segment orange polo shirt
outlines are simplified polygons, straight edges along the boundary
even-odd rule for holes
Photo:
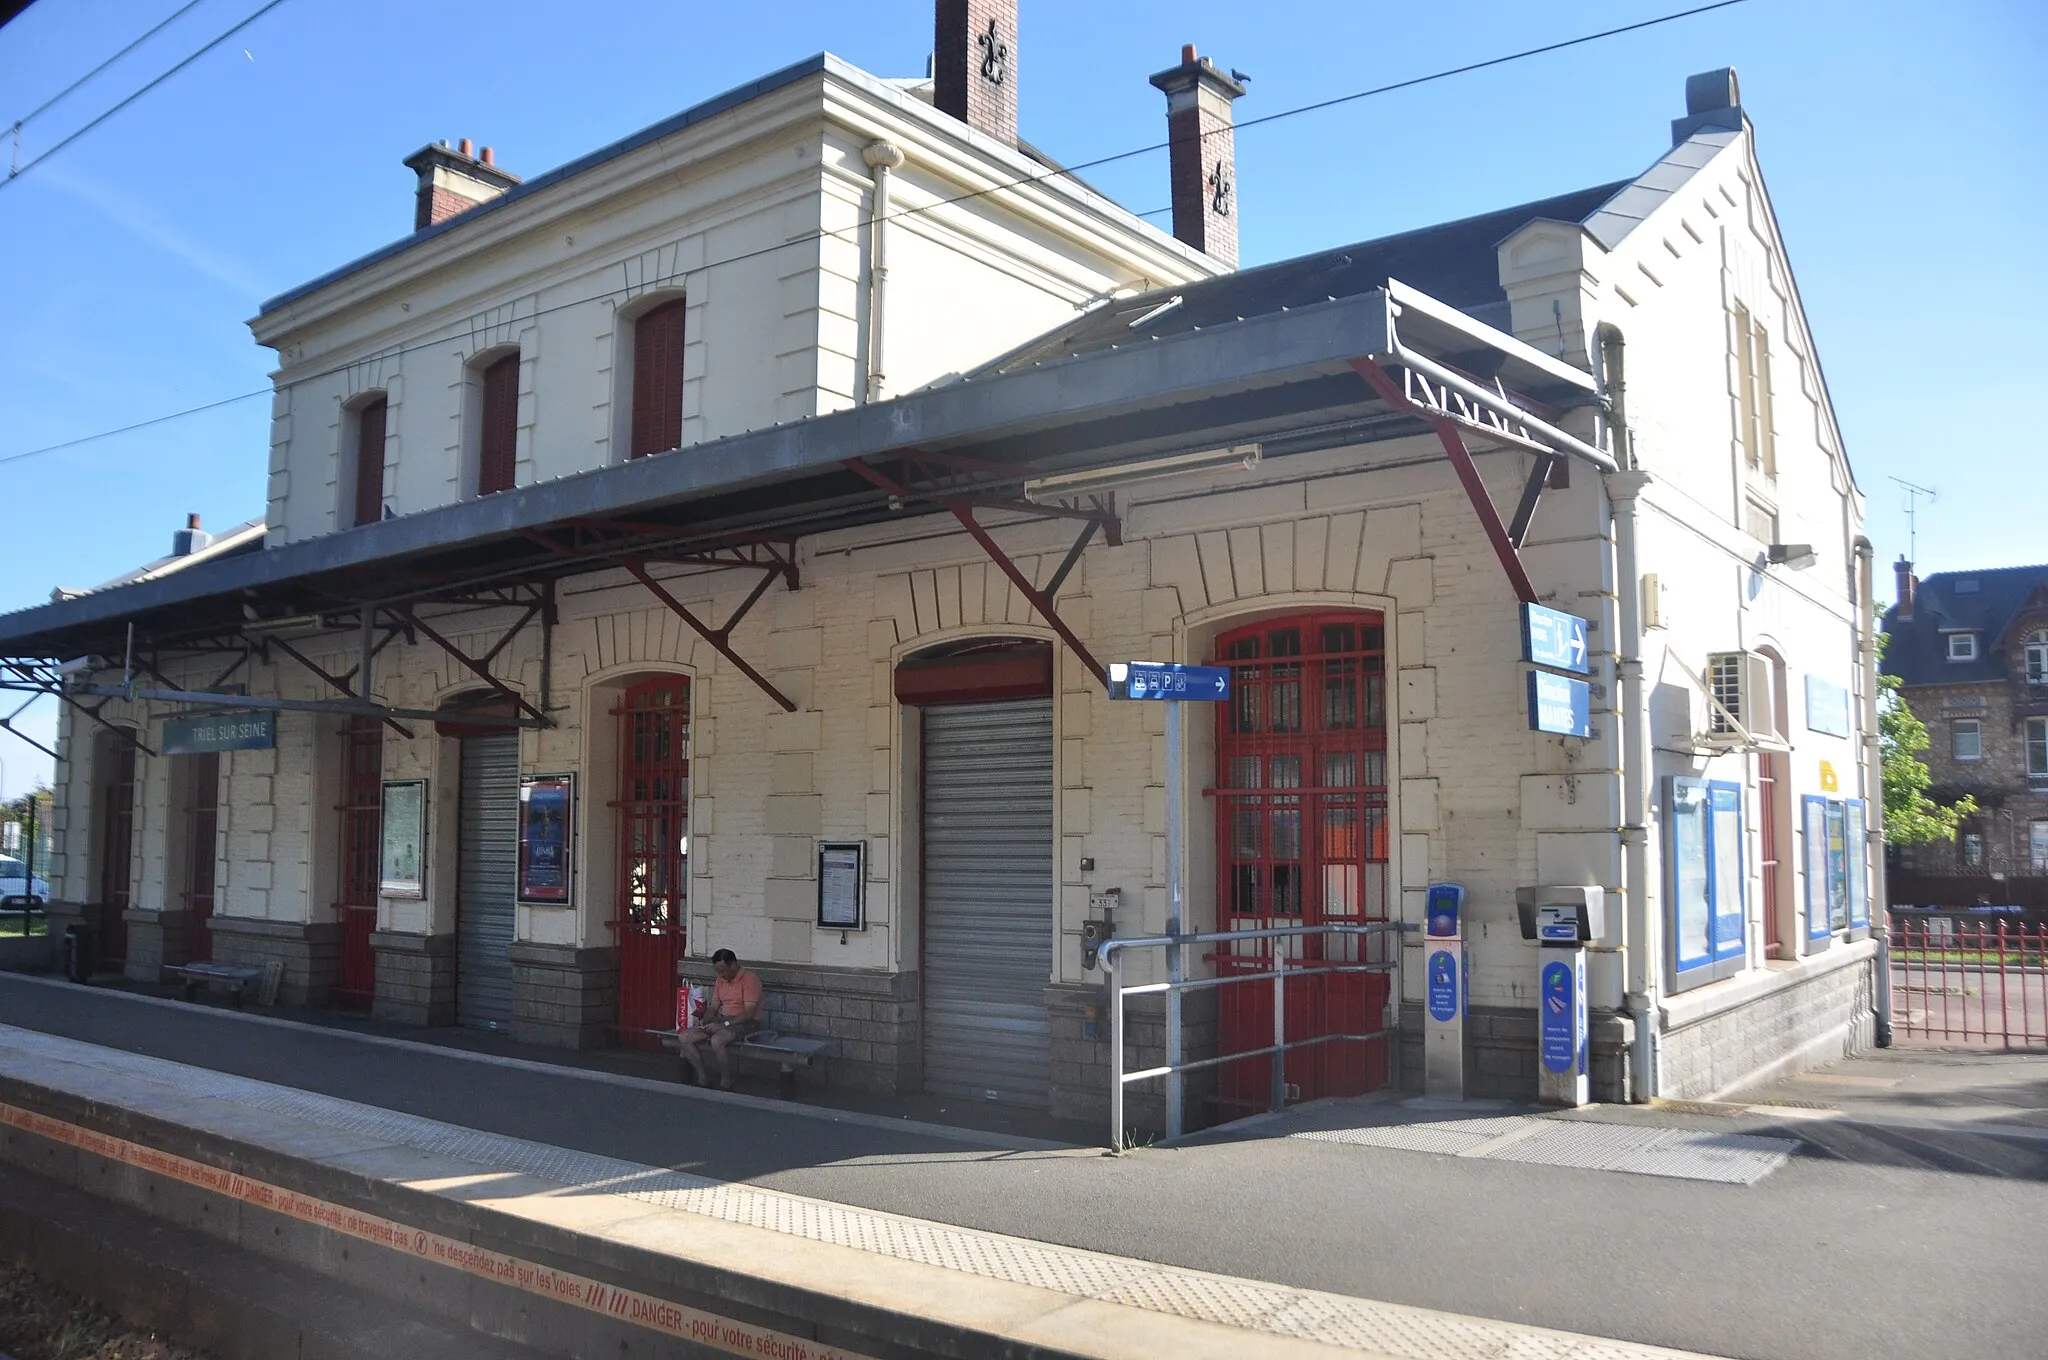
[[[729,1018],[738,1017],[749,1004],[758,1008],[763,996],[762,983],[750,970],[742,968],[730,980],[718,979],[714,983],[713,1010],[717,1015]]]

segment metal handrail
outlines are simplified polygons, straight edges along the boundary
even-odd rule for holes
[[[1338,963],[1317,967],[1315,972],[1399,974],[1402,925],[1397,922],[1314,925],[1111,939],[1098,946],[1097,957],[1107,974],[1110,1005],[1111,1147],[1121,1146],[1125,1138],[1124,1089],[1131,1082],[1164,1077],[1167,1082],[1167,1135],[1170,1140],[1182,1135],[1183,1074],[1259,1056],[1272,1056],[1272,1109],[1285,1106],[1285,1052],[1337,1041],[1384,1042],[1390,1033],[1325,1035],[1289,1041],[1286,1036],[1284,987],[1287,976],[1303,976],[1303,969],[1281,966],[1255,973],[1234,973],[1205,978],[1185,978],[1183,957],[1186,947],[1246,940],[1331,936],[1387,936],[1393,941],[1388,962]],[[1263,980],[1273,982],[1274,1043],[1264,1048],[1183,1062],[1178,1011],[1181,992]],[[1124,1066],[1125,997],[1161,993],[1168,997],[1167,1062],[1162,1066],[1127,1073]],[[1139,948],[1162,948],[1168,951],[1169,981],[1125,987],[1122,981],[1123,953]]]

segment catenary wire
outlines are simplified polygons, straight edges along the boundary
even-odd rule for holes
[[[1748,0],[1718,0],[1712,3],[1352,93],[1277,112],[1234,125],[1236,130],[1252,127],[1558,51],[1743,4]],[[1035,184],[1169,148],[1171,142],[1160,142],[1057,168],[895,211],[878,221],[885,223],[1007,190]],[[139,430],[271,394],[275,388],[265,387],[117,428],[0,456],[0,466]],[[744,262],[813,241],[847,236],[847,229],[821,229],[767,246],[706,263],[693,273]],[[517,318],[528,320],[601,301],[626,289],[612,289],[533,310]],[[382,360],[447,347],[452,337],[442,337],[384,351],[370,357]],[[347,371],[361,361],[353,361],[293,378],[293,383],[313,381]],[[1161,209],[1141,216],[1154,216],[1169,210]],[[271,0],[270,9],[283,0]]]
[[[7,178],[0,181],[0,191],[14,183],[20,176],[59,153],[173,77],[212,50],[282,4],[286,0],[269,0],[263,6],[214,38],[82,126],[60,140],[48,150],[16,168],[11,169]]]
[[[189,0],[183,6],[48,99],[32,111],[13,122],[12,127],[19,130],[103,72],[200,4],[204,0]]]

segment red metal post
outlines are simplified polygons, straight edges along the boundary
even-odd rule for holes
[[[1349,363],[1390,406],[1411,411],[1428,422],[1436,433],[1520,602],[1537,603],[1537,595],[1520,561],[1514,543],[1488,493],[1455,423],[1414,404],[1378,365],[1366,359],[1353,359]]]
[[[735,651],[729,642],[731,630],[781,572],[780,568],[766,573],[754,591],[733,614],[723,628],[711,629],[649,574],[640,561],[620,558],[620,564],[724,657],[788,712],[795,712],[798,706]]]

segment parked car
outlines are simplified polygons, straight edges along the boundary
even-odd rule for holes
[[[32,896],[38,908],[48,902],[50,890],[49,883],[41,874],[35,875],[31,883],[26,883],[26,865],[22,860],[11,856],[0,855],[0,898],[25,895]]]

